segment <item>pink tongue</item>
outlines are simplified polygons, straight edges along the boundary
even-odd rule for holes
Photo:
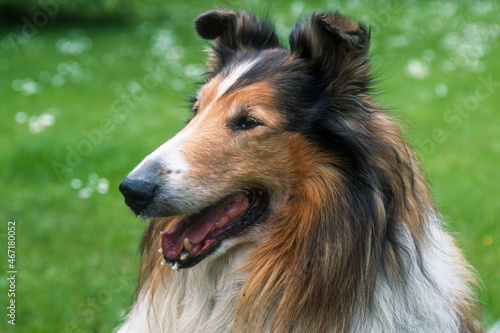
[[[249,206],[248,198],[245,196],[241,202],[235,201],[234,196],[230,196],[213,206],[203,209],[200,214],[193,216],[189,216],[184,218],[180,221],[168,232],[163,233],[162,238],[162,250],[166,258],[171,259],[175,259],[182,251],[184,247],[184,239],[187,237],[192,244],[200,243],[212,230],[216,228],[217,217],[224,219],[228,219],[228,224],[233,219],[237,217],[247,210]]]

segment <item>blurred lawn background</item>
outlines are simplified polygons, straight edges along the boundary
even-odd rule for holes
[[[204,69],[207,42],[196,36],[191,24],[197,15],[215,7],[230,7],[261,12],[268,8],[284,41],[299,15],[317,9],[339,9],[345,14],[371,25],[373,66],[380,79],[377,85],[383,93],[378,99],[404,121],[408,135],[424,164],[438,204],[458,242],[484,282],[480,298],[489,325],[500,321],[500,202],[499,198],[500,132],[499,122],[500,84],[498,1],[490,1],[292,1],[223,0],[205,1],[64,0],[27,1],[0,0],[0,219],[1,263],[0,268],[1,332],[111,332],[129,307],[134,289],[139,256],[137,251],[144,225],[128,211],[118,190],[118,184],[142,158],[181,129],[188,116],[186,97],[194,91]],[[7,324],[7,223],[15,219],[17,228],[16,259],[16,328]]]

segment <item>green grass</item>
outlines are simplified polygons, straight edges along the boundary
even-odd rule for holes
[[[0,32],[0,189],[1,253],[0,290],[2,309],[7,303],[7,222],[15,219],[17,228],[16,259],[16,328],[7,324],[5,314],[0,322],[0,332],[110,332],[130,305],[139,257],[137,250],[144,225],[129,213],[117,188],[119,183],[142,158],[178,131],[188,117],[185,98],[194,91],[206,58],[203,50],[208,44],[195,35],[190,23],[200,13],[217,6],[265,9],[268,2],[227,0],[208,2],[195,6],[177,0],[159,4],[143,12],[161,12],[165,21],[153,20],[116,27],[112,25],[90,26],[51,25],[40,29],[31,41],[16,52],[5,38],[14,28],[4,26]],[[340,2],[334,9],[373,25],[373,63],[380,80],[377,85],[383,93],[378,99],[402,119],[410,139],[423,161],[437,201],[460,245],[484,282],[480,297],[488,324],[500,320],[500,232],[499,221],[500,211],[498,166],[500,162],[499,97],[500,68],[497,55],[500,30],[497,20],[498,3],[485,1],[475,2],[472,9],[466,2],[446,4],[436,2],[408,3],[402,8],[387,2]],[[274,2],[271,11],[283,40],[301,10],[332,8],[329,1],[310,4]],[[94,190],[89,198],[70,185],[80,178],[84,187],[94,176],[109,181],[109,191],[102,194]],[[34,134],[27,122],[21,123],[23,111],[28,118],[48,113],[55,118],[54,124]],[[37,83],[41,92],[25,95],[19,86],[26,77]],[[81,53],[67,54],[59,50],[75,41]],[[151,68],[158,73],[151,82]],[[57,84],[41,83],[49,78]],[[36,120],[32,118],[32,129],[36,131]],[[495,82],[485,87],[484,80]]]

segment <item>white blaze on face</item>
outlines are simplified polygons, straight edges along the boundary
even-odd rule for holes
[[[169,181],[179,184],[183,175],[189,170],[189,166],[185,161],[180,152],[180,148],[189,136],[189,133],[185,131],[181,131],[175,136],[159,147],[144,159],[130,174],[139,173],[146,169],[151,165],[158,165],[161,169],[169,174]]]
[[[234,85],[240,77],[244,75],[253,66],[262,58],[259,57],[251,61],[241,64],[237,67],[225,78],[223,80],[219,85],[216,96],[213,101],[215,101],[220,97]]]
[[[222,96],[238,81],[238,79],[251,69],[253,66],[261,60],[261,57],[258,57],[250,61],[242,63],[232,70],[228,76],[222,79],[217,88],[215,97],[207,96],[207,99],[212,99],[208,106],[204,107],[204,111],[202,116],[198,118],[198,122],[211,121],[205,117],[209,117],[212,106]],[[197,99],[201,100],[200,95]]]

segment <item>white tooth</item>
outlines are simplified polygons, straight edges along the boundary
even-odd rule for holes
[[[188,259],[188,254],[186,253],[182,253],[180,256],[180,260],[184,261],[184,260]]]
[[[243,200],[245,196],[243,192],[239,192],[235,195],[234,200],[236,202],[240,202],[240,204]]]
[[[161,266],[163,266],[168,263],[166,261],[164,258],[161,262]]]
[[[185,238],[184,243],[184,248],[188,251],[189,251],[193,248],[193,244],[191,244],[188,238]]]
[[[178,271],[176,270],[178,270],[178,262],[174,262],[176,263],[172,266],[172,270]]]
[[[220,228],[224,226],[228,221],[228,217],[226,216],[225,216],[218,222],[216,222],[215,226],[216,228]]]
[[[160,231],[160,235],[162,235],[164,232],[165,231]]]
[[[163,252],[162,248],[159,248],[158,251],[158,253],[163,254]]]

